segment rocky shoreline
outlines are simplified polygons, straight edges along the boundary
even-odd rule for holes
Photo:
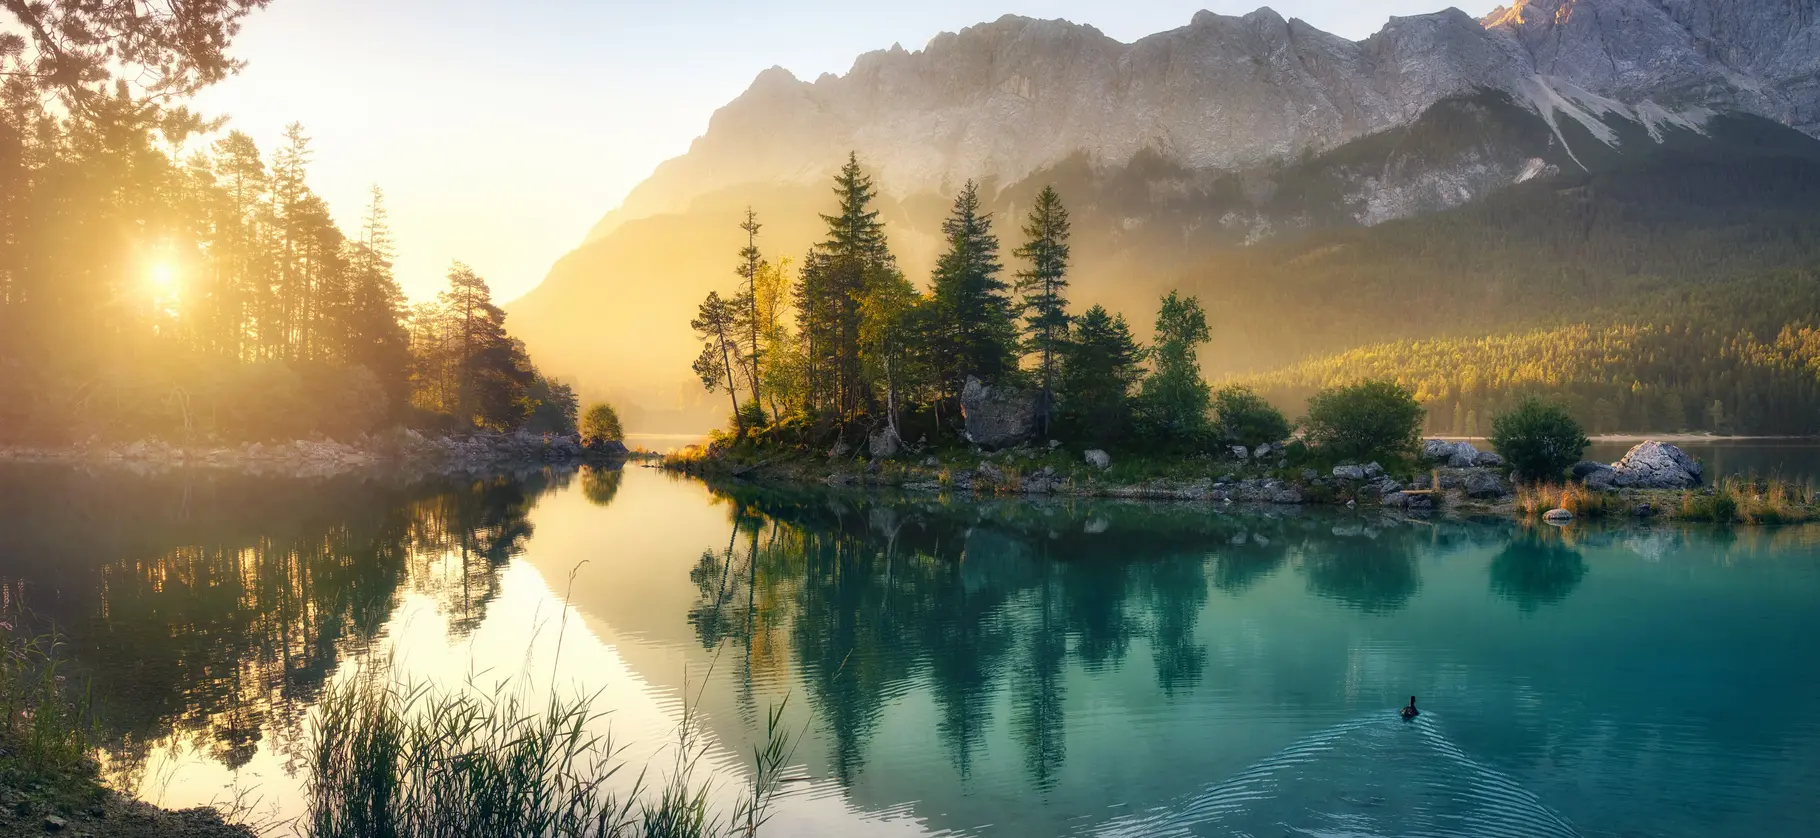
[[[664,468],[700,476],[785,484],[896,490],[914,494],[961,493],[990,496],[1063,497],[1181,501],[1220,504],[1378,506],[1394,512],[1513,516],[1523,512],[1518,488],[1500,456],[1466,442],[1432,439],[1424,441],[1417,463],[1399,478],[1378,463],[1342,464],[1323,470],[1292,465],[1289,446],[1277,442],[1250,449],[1232,445],[1226,457],[1120,463],[1104,450],[1069,453],[1058,443],[921,455],[866,456],[842,443],[824,457],[728,450],[665,458]],[[1673,518],[1688,493],[1712,495],[1699,462],[1675,446],[1648,439],[1614,463],[1583,462],[1574,467],[1572,482],[1551,489],[1600,495],[1599,513]],[[1549,520],[1570,520],[1574,510],[1559,508],[1550,493]]]
[[[345,442],[330,439],[232,445],[214,444],[178,444],[157,440],[106,443],[94,441],[65,446],[0,445],[0,461],[57,463],[107,466],[147,472],[189,468],[212,469],[279,476],[322,477],[365,471],[433,475],[592,462],[621,462],[644,454],[630,451],[621,442],[582,442],[578,435],[550,435],[525,432],[429,436],[414,430],[398,429]]]

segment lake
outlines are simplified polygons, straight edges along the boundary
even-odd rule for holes
[[[327,687],[392,666],[407,681],[593,694],[628,762],[666,771],[684,718],[694,725],[723,799],[735,793],[771,710],[802,735],[769,835],[1225,835],[1792,836],[1820,834],[1820,585],[1820,528],[1551,528],[1492,522],[1410,521],[1322,510],[1242,510],[1132,503],[973,502],[713,488],[642,467],[404,485],[349,477],[305,481],[195,473],[152,476],[19,464],[0,468],[0,605],[24,605],[68,635],[68,654],[98,696],[107,773],[165,806],[249,800],[267,822],[298,815],[312,708]],[[1394,715],[1413,693],[1425,712],[1411,724]]]

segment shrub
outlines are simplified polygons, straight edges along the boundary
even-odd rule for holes
[[[1220,390],[1214,395],[1214,406],[1221,429],[1228,439],[1249,448],[1286,439],[1292,430],[1290,424],[1283,414],[1248,387],[1234,385]]]
[[[1580,426],[1565,409],[1528,395],[1513,409],[1494,417],[1490,440],[1494,448],[1519,475],[1529,480],[1557,480],[1564,471],[1578,461],[1589,442]]]
[[[1367,381],[1354,384],[1323,389],[1311,398],[1303,425],[1310,443],[1331,457],[1362,462],[1373,460],[1401,460],[1414,452],[1425,411],[1410,391],[1391,381]]]
[[[610,404],[602,402],[589,407],[581,423],[581,433],[584,444],[596,441],[623,441],[624,434],[617,412]]]

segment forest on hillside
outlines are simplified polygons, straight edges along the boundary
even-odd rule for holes
[[[312,148],[302,125],[290,125],[279,148],[262,152],[248,135],[194,113],[185,104],[195,93],[240,68],[225,51],[243,17],[264,0],[238,0],[197,9],[119,16],[101,4],[6,4],[17,27],[0,29],[0,317],[0,441],[68,442],[92,437],[224,441],[360,434],[398,423],[441,430],[574,429],[577,400],[567,386],[541,376],[519,341],[509,336],[484,280],[458,262],[449,268],[449,288],[435,300],[409,309],[392,272],[393,246],[381,191],[375,186],[358,231],[342,231],[308,181]]]

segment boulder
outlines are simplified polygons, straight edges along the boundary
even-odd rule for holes
[[[1551,523],[1565,523],[1573,520],[1574,514],[1569,510],[1562,508],[1556,508],[1548,511],[1542,516],[1544,520]]]
[[[1423,441],[1423,455],[1425,459],[1456,468],[1466,468],[1475,467],[1483,453],[1469,442],[1431,439]]]
[[[1232,445],[1229,449],[1234,460],[1244,461],[1250,459],[1250,453],[1249,449],[1242,445]]]
[[[1374,479],[1381,476],[1385,473],[1384,469],[1380,463],[1374,461],[1364,466],[1364,476],[1369,479]]]
[[[1381,506],[1414,510],[1429,510],[1433,508],[1434,504],[1432,495],[1425,493],[1413,493],[1400,491],[1384,495],[1380,501]]]
[[[1089,465],[1102,470],[1106,469],[1110,467],[1110,458],[1108,453],[1102,450],[1096,449],[1092,449],[1084,452],[1084,460]]]
[[[1333,468],[1332,475],[1336,478],[1346,480],[1357,481],[1366,479],[1366,472],[1364,468],[1356,465],[1341,465]]]
[[[1611,466],[1613,485],[1622,488],[1667,489],[1680,489],[1696,487],[1702,484],[1703,470],[1701,464],[1676,446],[1650,440],[1633,447],[1625,456]]]
[[[593,456],[622,459],[629,455],[629,451],[623,442],[615,440],[593,439],[586,445],[586,452]]]
[[[975,470],[975,474],[978,479],[996,482],[1003,479],[1003,472],[996,466],[988,462],[981,462]]]
[[[1472,472],[1466,477],[1464,487],[1468,497],[1479,499],[1493,499],[1502,497],[1509,493],[1508,489],[1501,478],[1496,473],[1486,470]]]
[[[1268,456],[1273,452],[1274,448],[1273,443],[1263,443],[1256,447],[1252,453],[1253,458],[1260,460]]]
[[[966,437],[973,444],[988,448],[1001,448],[1015,445],[1031,438],[1035,433],[1037,426],[1039,395],[1013,387],[986,385],[971,375],[967,380],[960,397]]]
[[[895,429],[888,425],[868,436],[868,448],[870,456],[876,460],[895,458],[901,451],[903,447],[903,442]]]
[[[1504,460],[1499,454],[1489,451],[1476,452],[1474,460],[1474,466],[1481,468],[1497,468],[1504,466]]]

